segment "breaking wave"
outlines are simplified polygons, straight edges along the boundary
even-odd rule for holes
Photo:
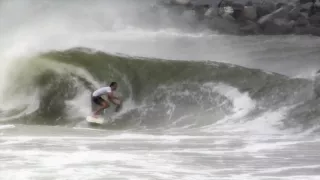
[[[310,107],[318,101],[314,97],[313,81],[304,79],[290,78],[283,75],[223,63],[190,61],[179,61],[141,58],[107,54],[89,49],[81,48],[76,48],[64,51],[53,51],[30,57],[26,57],[23,61],[12,61],[20,64],[11,64],[9,73],[10,79],[2,88],[4,94],[2,98],[1,117],[1,123],[20,123],[25,124],[77,126],[84,122],[84,118],[90,113],[91,106],[90,95],[94,89],[105,85],[112,81],[116,81],[120,84],[119,92],[125,100],[124,108],[115,117],[114,123],[103,128],[144,128],[148,129],[163,128],[197,128],[204,127],[208,129],[213,125],[223,125],[227,123],[248,123],[252,126],[268,114],[273,120],[277,111],[282,115],[277,122],[267,124],[271,125],[280,123],[282,127],[308,128],[313,127],[316,122],[318,110],[310,111]],[[302,122],[301,116],[309,119]]]

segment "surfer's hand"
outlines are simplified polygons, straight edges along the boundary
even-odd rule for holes
[[[117,97],[117,102],[116,100],[117,104],[117,105],[121,105],[122,103],[122,99],[119,97]]]

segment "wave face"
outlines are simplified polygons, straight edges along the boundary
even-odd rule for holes
[[[317,101],[313,96],[313,80],[297,79],[265,71],[273,71],[294,76],[314,71],[319,63],[317,58],[318,52],[316,48],[320,42],[309,37],[274,37],[256,36],[240,37],[223,35],[210,31],[200,24],[193,12],[178,8],[173,11],[164,8],[161,1],[138,1],[124,0],[108,2],[99,0],[92,4],[85,1],[53,1],[48,1],[34,4],[32,0],[23,1],[19,0],[11,1],[2,0],[0,4],[0,56],[1,60],[0,73],[0,109],[1,123],[12,123],[80,126],[84,118],[90,111],[90,94],[94,89],[107,84],[111,81],[119,81],[121,93],[127,101],[124,108],[118,116],[114,128],[145,128],[149,129],[160,128],[202,128],[227,122],[250,121],[254,122],[263,121],[257,117],[278,116],[279,122],[284,120],[286,126],[311,127],[316,121],[317,110],[309,111]],[[264,69],[260,70],[241,67],[232,64]],[[21,12],[20,17],[15,16],[17,11]],[[305,62],[301,62],[301,58],[305,58]],[[138,56],[149,58],[136,58]],[[180,61],[185,59],[190,61]]]
[[[313,100],[313,82],[303,79],[292,79],[276,73],[267,73],[262,71],[223,63],[184,61],[171,61],[156,59],[147,59],[113,55],[82,48],[77,48],[64,51],[54,51],[31,57],[21,62],[19,67],[13,65],[10,72],[11,82],[6,85],[6,97],[3,99],[8,108],[2,110],[2,121],[13,123],[77,126],[91,111],[90,94],[96,88],[106,85],[112,81],[118,81],[120,86],[119,93],[125,98],[125,104],[120,114],[115,116],[116,120],[112,127],[105,128],[145,128],[149,129],[160,128],[201,128],[219,124],[226,121],[252,121],[266,113],[285,109],[285,115],[293,114],[284,119],[287,125],[297,125],[298,121],[289,121],[289,119],[304,116],[310,111],[306,109],[302,113],[295,110],[296,106]],[[21,105],[21,97],[30,97],[25,99]]]

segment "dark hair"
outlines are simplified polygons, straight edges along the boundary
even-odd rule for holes
[[[111,87],[117,84],[116,82],[111,82],[109,86]]]

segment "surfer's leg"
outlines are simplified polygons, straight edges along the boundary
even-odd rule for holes
[[[109,103],[107,101],[103,101],[102,103],[101,101],[101,106],[99,106],[99,107],[93,114],[94,117],[98,116],[102,110],[103,110],[109,107]]]
[[[97,105],[98,105],[98,109],[94,111],[95,110],[92,110],[94,118],[95,117],[97,117],[100,113],[103,110],[109,107],[109,103],[102,98],[100,97],[92,97],[92,101]]]
[[[106,102],[104,102],[103,105],[98,108],[93,114],[94,117],[98,116],[102,110],[103,110],[109,107],[109,104]]]

